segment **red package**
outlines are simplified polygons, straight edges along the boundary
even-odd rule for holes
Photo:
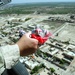
[[[31,38],[37,39],[39,41],[39,45],[43,45],[48,39],[48,38],[52,36],[52,32],[51,34],[49,31],[41,29],[42,28],[36,28],[32,31]],[[26,32],[24,30],[20,30],[19,32],[19,36],[22,37],[22,34],[23,36]]]
[[[34,38],[38,40],[40,45],[44,44],[48,39],[48,38],[52,36],[52,33],[48,32],[50,31],[39,29],[35,29],[31,35],[31,38]]]

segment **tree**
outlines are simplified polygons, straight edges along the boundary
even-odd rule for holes
[[[42,63],[40,66],[40,68],[45,68],[46,66]]]
[[[26,18],[25,21],[27,21],[31,19],[32,18]]]
[[[39,68],[39,66],[35,66],[31,72],[31,74],[33,74],[37,72],[38,72]]]
[[[64,60],[60,60],[60,64],[64,64],[66,62]]]
[[[54,68],[50,68],[51,73],[54,73],[55,71],[55,69]]]
[[[41,53],[39,49],[37,51],[38,56],[39,55],[41,54]]]
[[[73,19],[74,19],[74,15],[71,15],[70,18]]]

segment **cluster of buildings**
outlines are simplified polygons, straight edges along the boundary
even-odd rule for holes
[[[57,41],[54,39],[50,39],[50,41],[49,39],[50,43],[49,42],[44,45],[46,46],[40,48],[41,52],[46,53],[47,57],[48,56],[47,60],[56,65],[60,67],[61,68],[66,70],[67,68],[70,64],[74,58],[75,57],[75,53],[73,51],[75,50],[75,46],[73,45],[63,43],[59,41]]]
[[[53,16],[48,18],[49,21],[55,21],[64,22],[75,23],[74,17],[73,20],[70,15],[67,16],[66,14],[64,18],[64,16],[56,17],[58,16],[53,17]]]
[[[42,63],[45,65],[48,72],[46,72],[50,74],[50,68],[56,69],[55,70],[55,75],[63,75],[63,72],[67,70],[71,63],[74,59],[75,55],[74,51],[75,49],[75,45],[62,43],[63,42],[50,38],[44,45],[39,48],[40,54],[36,53],[35,54],[28,57],[21,58],[20,60],[24,65],[25,63],[25,65],[29,70],[30,73],[32,69],[36,66],[40,65]]]
[[[41,74],[45,75],[43,74],[48,75],[52,75],[51,70],[50,72],[50,68],[52,68],[56,71],[52,74],[55,75],[63,75],[68,72],[66,71],[71,68],[70,66],[72,65],[74,68],[74,63],[73,65],[74,61],[73,63],[75,57],[75,42],[73,41],[74,43],[70,42],[72,41],[72,37],[71,35],[71,40],[66,41],[62,41],[63,39],[63,38],[67,37],[66,40],[68,37],[66,35],[68,32],[73,35],[73,39],[74,41],[75,36],[73,34],[75,33],[71,33],[74,32],[74,29],[71,30],[73,31],[71,32],[70,33],[71,29],[68,30],[67,28],[69,27],[69,28],[73,27],[72,28],[75,28],[75,22],[74,24],[75,20],[73,19],[74,20],[69,19],[69,21],[72,20],[70,21],[74,21],[69,23],[68,24],[67,26],[66,23],[64,23],[64,26],[61,26],[57,27],[56,31],[52,34],[54,34],[54,38],[49,38],[47,42],[39,48],[39,49],[35,54],[27,56],[28,57],[22,57],[20,58],[20,62],[24,64],[27,68],[30,73],[32,69],[34,69],[35,66],[39,66],[42,62],[45,66],[45,68],[41,71],[35,75],[43,75]],[[65,20],[63,17],[64,16],[59,15],[59,17],[58,17],[54,15],[43,16],[39,15],[39,16],[34,15],[34,17],[30,15],[26,16],[23,15],[19,16],[15,16],[15,18],[11,17],[11,19],[9,16],[4,18],[2,16],[1,20],[2,18],[1,22],[0,27],[0,46],[3,46],[8,44],[12,44],[18,41],[19,39],[19,29],[22,29],[26,31],[29,31],[35,28],[33,27],[36,25],[42,24],[42,25],[43,28],[48,28],[48,30],[50,26],[49,25],[45,26],[47,25],[43,25],[44,23],[41,22],[45,21],[47,21],[45,20],[52,22],[50,21],[54,22],[57,21],[57,22],[61,20],[61,21],[64,20],[64,22],[69,22],[68,21],[67,17]],[[63,35],[66,37],[61,38],[60,35],[62,34],[63,37]],[[64,31],[64,27],[65,29],[67,31]],[[61,33],[63,32],[67,32],[65,33]],[[71,27],[70,25],[72,23]]]

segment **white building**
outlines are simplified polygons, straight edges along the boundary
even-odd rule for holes
[[[25,62],[26,67],[30,68],[28,69],[33,69],[34,67],[39,65],[40,64],[36,61],[29,60]]]

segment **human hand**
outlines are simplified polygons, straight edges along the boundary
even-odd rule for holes
[[[18,45],[20,50],[20,54],[21,56],[25,56],[30,54],[35,53],[38,47],[38,40],[37,40],[33,38],[28,37],[30,36],[31,32],[28,33],[24,34],[19,40],[16,44]]]

